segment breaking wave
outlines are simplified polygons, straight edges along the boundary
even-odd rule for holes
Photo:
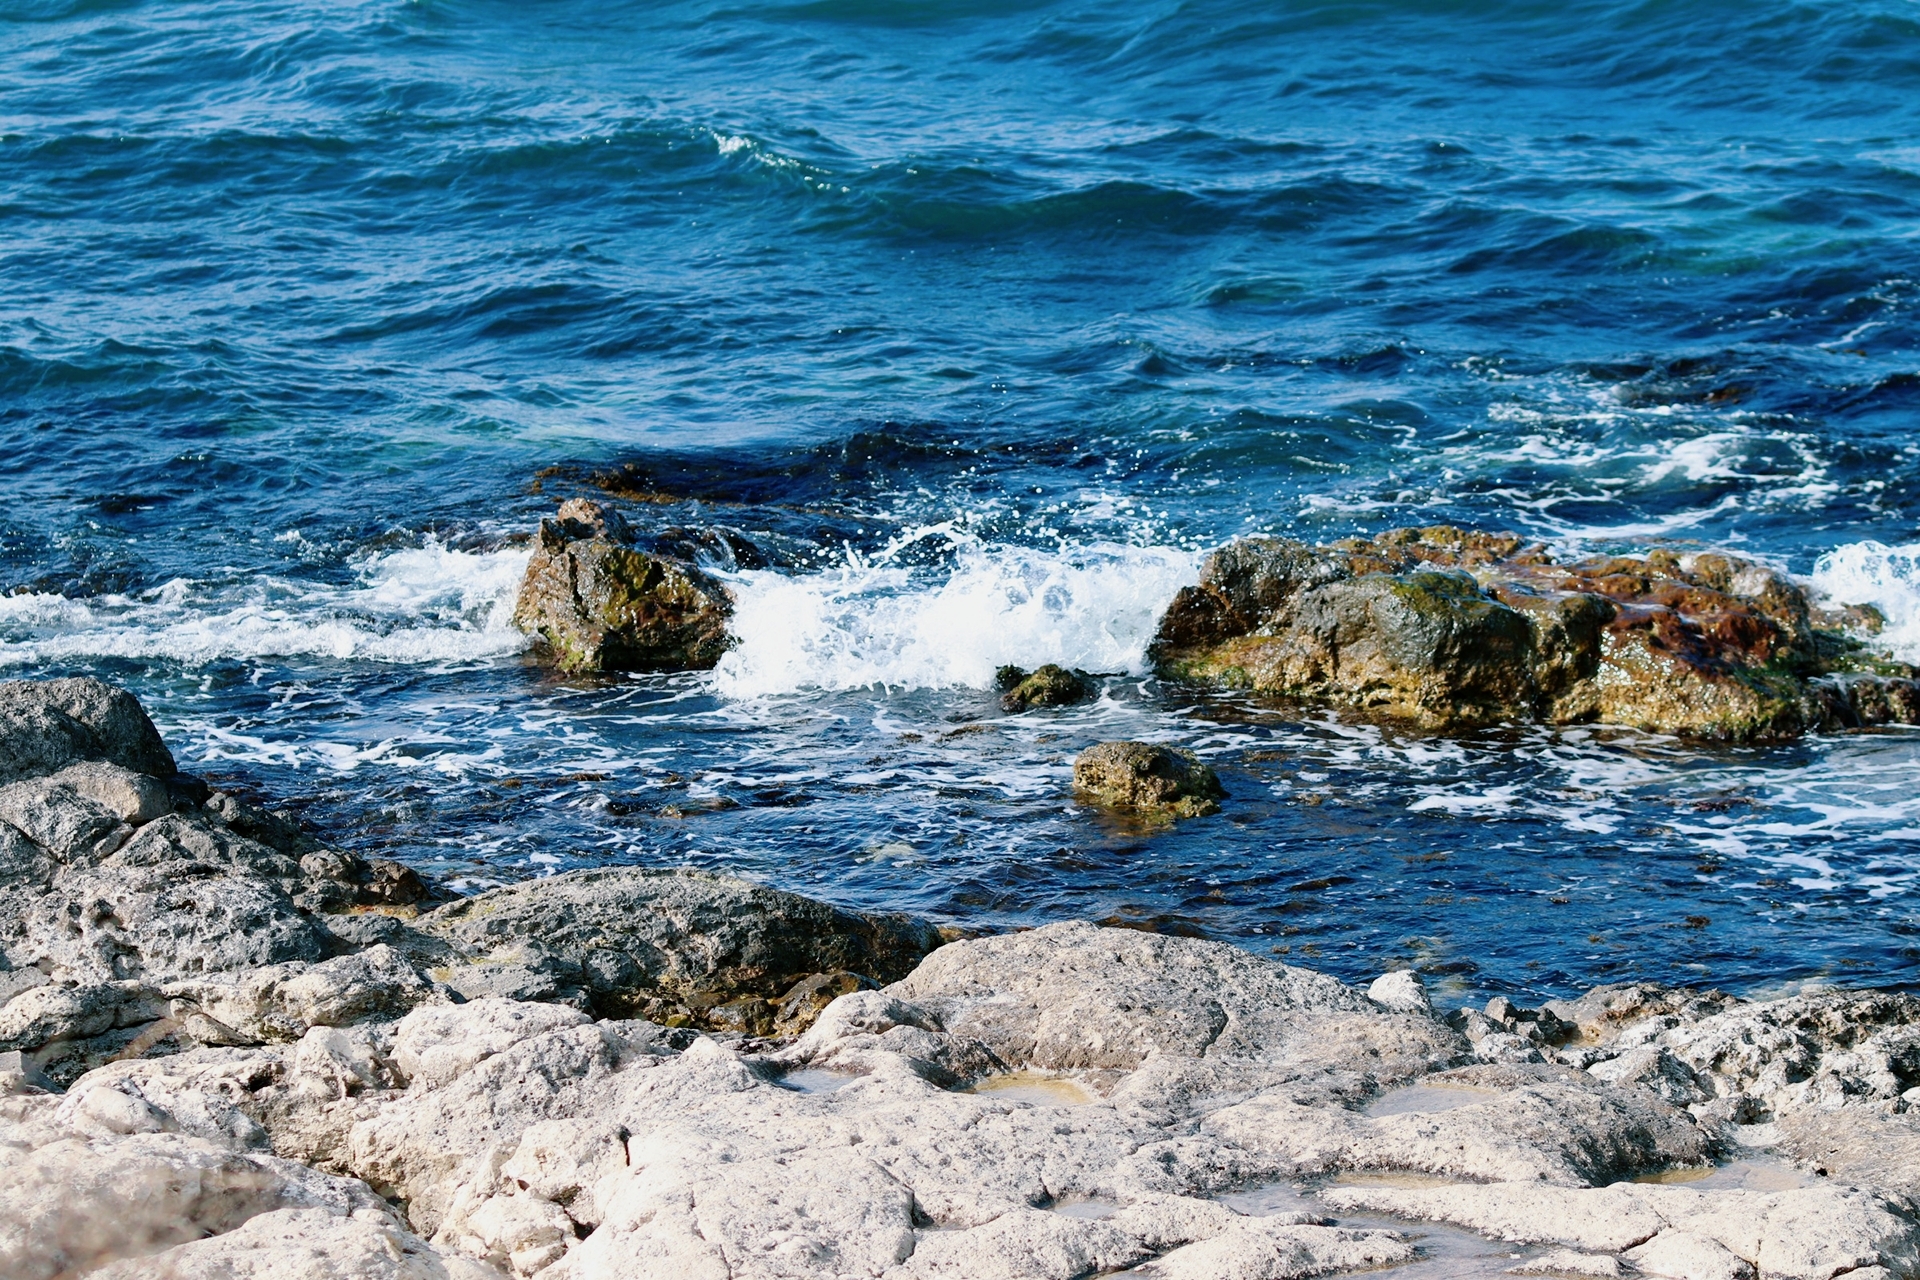
[[[74,658],[154,658],[198,666],[222,660],[297,656],[423,664],[479,660],[518,652],[527,641],[510,623],[514,597],[529,555],[526,551],[465,552],[433,544],[371,556],[358,565],[351,585],[331,585],[261,574],[234,581],[212,582],[176,578],[148,592],[77,599],[34,592],[0,598],[0,664],[13,665]]]
[[[982,545],[942,525],[909,535],[871,559],[853,556],[837,570],[796,577],[758,570],[735,576],[737,642],[716,670],[716,689],[728,697],[749,698],[806,689],[988,687],[1003,663],[1031,667],[1051,662],[1096,671],[1140,671],[1158,617],[1180,586],[1193,580],[1197,561],[1190,551],[1102,543],[1057,550]],[[950,561],[933,572],[897,562],[906,547],[944,536],[953,550]]]
[[[1887,620],[1877,640],[1893,657],[1909,662],[1920,662],[1920,544],[1888,545],[1872,540],[1842,545],[1819,558],[1810,580],[1818,593],[1835,604],[1872,604]]]

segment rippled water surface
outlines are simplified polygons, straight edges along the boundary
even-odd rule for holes
[[[1734,750],[1595,728],[1443,737],[1156,685],[1141,659],[1156,614],[1209,546],[1248,530],[1318,538],[1440,521],[1524,531],[1570,551],[1643,548],[1655,539],[1731,545],[1886,612],[1894,651],[1920,660],[1920,238],[1920,11],[1908,3],[1003,4],[993,0],[818,0],[800,4],[0,2],[0,664],[18,674],[94,671],[138,690],[190,769],[290,800],[333,839],[481,883],[582,863],[719,866],[850,904],[907,908],[975,928],[1093,917],[1230,939],[1358,979],[1403,960],[1445,976],[1451,997],[1550,994],[1632,976],[1761,988],[1805,978],[1911,983],[1919,970],[1920,736],[1903,730]],[[714,675],[563,682],[528,664],[507,618],[532,522],[599,475],[655,543],[705,557],[738,591],[740,643]],[[1076,809],[1066,791],[1074,751],[1115,735],[1185,742],[1216,763],[1232,795],[1221,816],[1154,831]],[[1005,717],[989,691],[995,665],[1049,660],[1113,674],[1095,706]]]

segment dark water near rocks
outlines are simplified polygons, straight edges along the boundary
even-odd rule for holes
[[[1400,958],[1452,975],[1456,992],[1554,993],[1631,975],[1754,988],[1804,978],[1911,983],[1919,972],[1920,737],[1901,731],[1730,751],[1623,732],[1515,730],[1448,739],[1163,688],[1138,674],[1151,620],[1206,546],[1253,529],[1319,538],[1437,520],[1524,530],[1569,549],[1638,548],[1657,538],[1730,544],[1888,612],[1894,649],[1920,659],[1920,237],[1920,12],[1905,3],[1002,4],[994,0],[823,0],[793,4],[202,3],[0,0],[0,588],[0,660],[15,674],[93,671],[135,687],[192,769],[293,800],[335,840],[481,882],[582,863],[720,866],[851,904],[902,907],[972,926],[1111,917],[1228,938],[1359,979]],[[744,642],[716,676],[564,683],[525,665],[504,615],[525,554],[511,539],[590,474],[618,471],[649,531],[729,525],[761,549],[758,567],[735,564]],[[1188,742],[1217,762],[1233,795],[1223,815],[1162,832],[1129,830],[1069,804],[1069,760],[1088,741],[1125,735]],[[1096,707],[1004,718],[986,690],[995,664],[1052,660],[1120,673]]]

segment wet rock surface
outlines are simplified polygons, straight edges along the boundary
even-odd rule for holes
[[[1434,1223],[1497,1240],[1516,1273],[1881,1279],[1920,1273],[1920,1002],[1901,992],[1814,990],[1764,1002],[1647,984],[1601,988],[1573,1001],[1438,1012],[1417,973],[1400,969],[1361,989],[1219,943],[1075,923],[947,943],[912,919],[863,916],[725,877],[634,871],[575,872],[441,905],[389,902],[393,878],[307,839],[291,821],[106,761],[52,760],[0,818],[10,916],[0,1001],[0,1275],[31,1277],[586,1277],[875,1278],[1308,1277],[1418,1264]],[[1242,1213],[1251,1189],[1277,1186],[1299,1207]],[[1715,1166],[1729,1161],[1769,1172],[1735,1180]]]
[[[724,586],[689,563],[652,555],[635,546],[631,531],[618,514],[584,498],[563,503],[554,517],[542,521],[514,611],[514,624],[538,639],[537,651],[565,672],[693,670],[713,668],[730,643],[727,626],[733,603]]]
[[[1074,788],[1083,799],[1096,804],[1139,812],[1148,816],[1195,817],[1215,813],[1226,794],[1213,769],[1187,749],[1138,742],[1120,741],[1099,743],[1081,752],[1074,763]]]
[[[1004,711],[1015,713],[1041,707],[1067,706],[1090,700],[1099,695],[1099,682],[1085,672],[1064,668],[1056,664],[1046,664],[1031,672],[1012,666],[1000,668],[996,675],[1002,694],[1000,701]]]
[[[1798,585],[1768,566],[1718,552],[1668,551],[1558,563],[1546,548],[1511,535],[1433,526],[1316,546],[1273,537],[1237,541],[1209,556],[1196,585],[1182,589],[1162,618],[1153,651],[1163,675],[1400,716],[1441,728],[1509,721],[1601,722],[1731,741],[1791,736],[1805,731],[1920,722],[1920,683],[1913,668],[1875,657],[1865,643],[1878,620],[1867,610],[1818,611]]]

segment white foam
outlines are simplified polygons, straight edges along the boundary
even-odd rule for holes
[[[1830,605],[1872,605],[1884,615],[1887,623],[1876,639],[1879,646],[1901,661],[1920,662],[1920,544],[1889,546],[1873,540],[1840,546],[1820,557],[1810,579],[1817,594]]]
[[[59,659],[110,657],[167,659],[195,666],[225,659],[309,656],[414,664],[480,660],[519,651],[527,641],[510,623],[514,596],[529,554],[521,549],[473,554],[433,544],[369,557],[358,565],[353,584],[342,586],[261,575],[221,584],[176,579],[148,592],[75,600],[35,593],[0,598],[0,664],[13,665]]]
[[[756,571],[734,576],[736,646],[721,660],[714,685],[726,697],[751,698],[805,689],[989,687],[1000,664],[1034,667],[1049,662],[1096,671],[1140,671],[1158,618],[1181,585],[1195,580],[1195,553],[1171,548],[1097,544],[1053,551],[980,544],[945,525],[916,532],[871,561],[853,556],[839,569],[799,577]],[[954,552],[950,562],[935,570],[909,568],[896,562],[902,549],[931,537],[946,538]]]

